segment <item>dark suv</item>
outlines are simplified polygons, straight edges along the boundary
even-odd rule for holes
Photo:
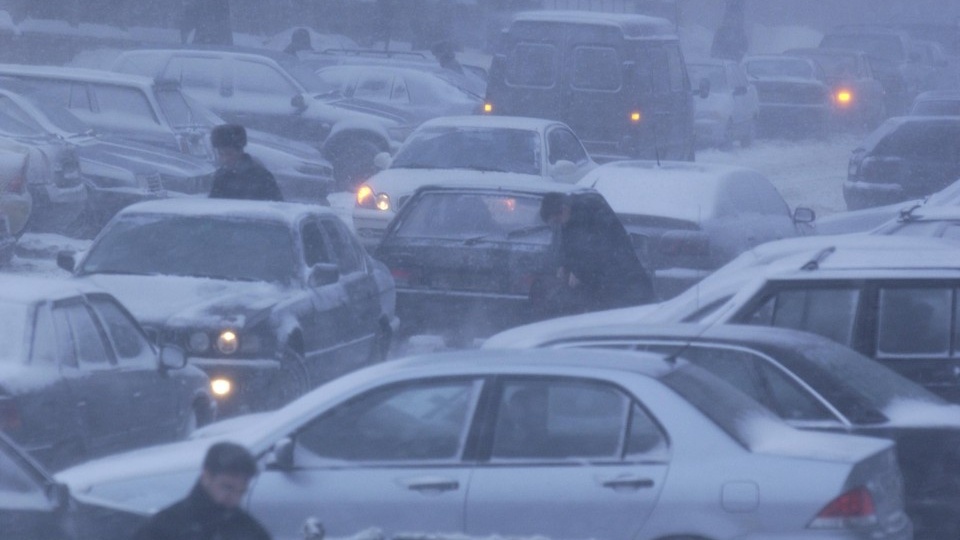
[[[518,14],[503,34],[491,66],[484,111],[488,113],[543,118],[562,121],[571,127],[595,156],[622,156],[684,160],[694,160],[693,97],[679,41],[668,21],[645,16],[600,13],[540,11]],[[705,96],[710,89],[705,86],[700,94]]]

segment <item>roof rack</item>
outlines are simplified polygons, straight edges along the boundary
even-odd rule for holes
[[[808,271],[813,271],[819,269],[821,263],[828,257],[836,251],[836,246],[830,246],[819,251],[816,255],[801,266],[801,270]]]
[[[401,58],[428,59],[423,53],[414,51],[401,51],[389,50],[367,49],[330,48],[321,50],[321,54],[363,56],[392,58],[397,57]]]

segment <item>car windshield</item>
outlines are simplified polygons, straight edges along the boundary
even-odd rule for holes
[[[814,72],[810,64],[806,61],[799,59],[782,58],[784,59],[759,59],[749,60],[745,62],[745,69],[748,75],[761,78],[768,77],[788,77],[810,79],[814,78]]]
[[[179,90],[175,89],[166,88],[157,91],[157,98],[160,107],[163,113],[173,127],[178,128],[193,126],[200,126],[207,127],[211,126],[208,116],[202,112],[198,112],[196,106],[190,103],[186,98]]]
[[[908,123],[902,125],[891,134],[881,139],[873,150],[874,155],[897,157],[943,163],[955,161],[960,143],[960,121],[948,123]]]
[[[925,100],[917,102],[913,107],[910,114],[917,116],[960,116],[960,98],[955,99],[935,100]]]
[[[169,215],[128,215],[114,222],[103,231],[80,269],[81,274],[113,273],[120,274],[190,276],[232,280],[290,283],[294,277],[295,251],[291,234],[285,226],[270,222],[224,217],[193,217]]]
[[[536,175],[541,175],[541,160],[539,135],[536,131],[507,128],[430,127],[416,131],[399,151],[391,163],[391,168],[436,169],[466,169],[508,172]]]
[[[902,61],[906,56],[900,39],[895,35],[861,34],[852,34],[848,35],[829,35],[824,37],[820,44],[820,48],[829,48],[857,50],[885,60],[897,62]]]
[[[809,57],[819,64],[827,76],[833,78],[854,77],[857,73],[857,66],[856,57],[852,55],[845,55],[823,54],[810,53],[802,55]]]
[[[477,192],[432,192],[422,194],[414,200],[396,229],[395,236],[405,238],[430,238],[472,241],[487,240],[547,245],[551,242],[550,230],[541,220],[539,214],[540,198],[530,195]]]
[[[695,86],[698,85],[700,80],[705,79],[710,80],[710,87],[711,91],[725,92],[729,90],[728,83],[724,67],[722,65],[700,64],[691,64],[688,66],[690,79]]]
[[[3,346],[0,350],[0,363],[15,362],[23,362],[26,349],[26,323],[28,319],[28,305],[12,302],[0,303],[0,342]]]

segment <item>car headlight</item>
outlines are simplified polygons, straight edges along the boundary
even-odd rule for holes
[[[214,396],[219,397],[223,397],[229,395],[233,389],[233,385],[231,380],[223,377],[219,377],[210,380],[210,389]]]
[[[232,354],[239,349],[239,339],[236,333],[231,330],[224,330],[217,336],[216,347],[219,352],[226,355]]]
[[[190,351],[194,353],[203,353],[209,350],[211,343],[210,338],[206,332],[193,332],[188,339],[188,346]]]
[[[356,195],[356,203],[358,207],[372,209],[376,207],[375,200],[375,192],[369,185],[363,184],[358,189]]]
[[[377,209],[383,211],[387,211],[391,209],[390,198],[388,194],[384,193],[378,193],[375,198],[375,205]]]

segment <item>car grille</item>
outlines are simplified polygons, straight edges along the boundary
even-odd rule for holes
[[[155,172],[143,176],[148,191],[152,193],[162,193],[164,190],[164,185],[161,177],[159,173]]]
[[[757,85],[759,99],[763,103],[790,104],[819,104],[824,102],[826,98],[822,89],[817,87],[800,86],[781,84]]]

